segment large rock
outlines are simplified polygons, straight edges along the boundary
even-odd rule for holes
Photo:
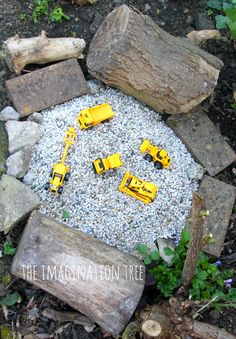
[[[4,108],[0,113],[0,121],[17,120],[18,120],[20,116],[18,112],[12,107],[10,106],[8,106]]]
[[[6,170],[6,165],[5,167],[7,157],[8,149],[8,140],[6,131],[4,125],[6,125],[2,122],[0,122],[0,177]]]
[[[40,205],[40,201],[38,195],[32,191],[29,187],[12,177],[5,174],[3,174],[0,184],[0,231],[4,231],[5,234],[9,232],[12,228],[20,222],[28,217],[31,211],[39,207]]]
[[[32,148],[30,147],[25,147],[25,148],[13,154],[8,158],[6,163],[7,167],[7,174],[13,176],[17,178],[21,178],[24,177],[28,170],[32,154]]]
[[[6,124],[6,129],[8,134],[9,142],[9,151],[11,154],[16,152],[28,146],[33,147],[38,141],[40,137],[40,128],[38,124],[34,122],[28,121],[21,122],[13,121],[8,121]]]

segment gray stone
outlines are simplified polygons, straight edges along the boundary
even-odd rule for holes
[[[8,139],[7,134],[5,128],[5,124],[2,122],[0,122],[0,177],[4,172],[5,174],[6,168],[6,162],[8,151]]]
[[[164,248],[168,247],[172,249],[173,251],[175,248],[175,244],[173,240],[171,239],[159,238],[156,240],[157,242],[160,255],[167,263],[171,263],[172,257],[174,256],[167,256],[164,252]]]
[[[4,174],[3,175],[0,182],[0,231],[4,231],[5,235],[7,233],[16,225],[21,221],[26,219],[29,215],[31,211],[39,207],[40,205],[40,201],[38,195],[35,193],[27,186],[11,176]]]
[[[40,137],[40,128],[38,124],[34,122],[28,121],[20,122],[12,121],[8,121],[6,124],[6,129],[8,134],[9,142],[9,151],[11,154],[16,152],[22,149],[27,146],[29,146],[33,147],[38,141]]]
[[[148,12],[151,8],[152,7],[148,4],[145,4],[145,11]]]
[[[205,219],[205,227],[204,234],[212,234],[214,242],[206,245],[204,248],[205,251],[210,254],[216,256],[220,256],[222,249],[223,249],[224,241],[232,211],[234,203],[236,196],[236,188],[219,180],[210,177],[205,175],[199,189],[198,193],[205,198],[205,208],[209,211],[209,215]]]
[[[203,13],[197,13],[196,25],[196,29],[198,30],[215,29],[214,24],[213,22],[207,14],[206,12],[201,12]]]
[[[24,183],[30,186],[33,184],[34,180],[34,175],[30,172],[29,172],[24,176],[23,181]]]
[[[13,154],[8,158],[6,163],[7,167],[7,174],[13,176],[17,178],[21,178],[24,177],[28,170],[32,154],[32,147],[26,147],[21,150]]]
[[[6,106],[0,113],[0,121],[5,121],[3,122],[10,120],[19,120],[20,115],[19,114],[14,108],[10,106]]]
[[[168,125],[172,128],[193,155],[197,161],[201,163],[208,173],[212,176],[214,176],[233,163],[236,159],[236,154],[223,138],[219,131],[200,106],[191,112],[186,114],[178,114],[170,116],[167,121]]]
[[[93,95],[94,95],[98,93],[102,85],[101,81],[97,80],[89,80],[88,82],[87,80],[87,84],[88,92]]]
[[[187,169],[187,174],[189,178],[189,179],[194,180],[202,180],[203,176],[205,172],[205,170],[201,165],[196,163],[196,164],[193,165]]]
[[[36,112],[32,114],[27,118],[28,121],[32,121],[38,124],[41,124],[43,118],[41,113]]]

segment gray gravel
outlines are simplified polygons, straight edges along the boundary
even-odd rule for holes
[[[139,242],[150,244],[158,237],[168,238],[174,234],[179,235],[185,224],[191,206],[192,192],[198,189],[198,180],[189,178],[188,169],[196,167],[196,171],[201,170],[183,144],[175,135],[173,131],[162,122],[160,115],[153,111],[136,100],[113,89],[102,89],[95,95],[87,95],[73,100],[44,111],[41,129],[41,139],[34,149],[29,172],[27,178],[31,177],[32,188],[39,193],[42,203],[41,211],[63,222],[63,211],[69,212],[70,216],[66,221],[67,224],[100,239],[125,251],[133,251]],[[53,162],[59,162],[62,151],[64,135],[69,126],[74,125],[78,114],[80,110],[109,101],[116,115],[110,122],[98,125],[91,130],[80,130],[77,125],[77,137],[75,146],[71,148],[68,157],[68,163],[71,167],[71,176],[69,182],[65,184],[63,194],[55,196],[44,190],[43,186],[49,179],[49,175]],[[155,183],[159,188],[155,201],[147,205],[119,191],[118,187],[127,169],[141,179]],[[150,139],[153,143],[167,150],[172,159],[172,163],[169,169],[159,171],[154,168],[153,163],[147,163],[138,149],[144,138]],[[124,165],[116,170],[108,172],[103,175],[96,175],[92,168],[92,162],[95,158],[104,157],[116,152],[120,153]]]

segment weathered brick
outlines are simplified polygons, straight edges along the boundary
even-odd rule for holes
[[[236,154],[227,143],[202,108],[200,106],[192,112],[185,114],[172,115],[168,118],[167,123],[175,132],[187,147],[194,157],[198,161],[205,167],[209,175],[214,176],[227,167],[236,160]]]
[[[18,112],[19,112],[21,116],[26,116],[36,111],[38,111],[66,101],[87,93],[87,85],[82,71],[78,63],[76,57],[68,60],[55,64],[9,80],[6,83],[8,94]]]
[[[205,229],[204,234],[212,233],[215,243],[207,244],[204,248],[204,250],[212,255],[216,256],[220,256],[221,252],[223,248],[224,241],[232,211],[234,203],[236,196],[236,188],[217,179],[211,177],[207,175],[205,175],[201,184],[199,188],[199,194],[205,198],[205,204],[206,208],[209,212],[209,216],[205,218]]]

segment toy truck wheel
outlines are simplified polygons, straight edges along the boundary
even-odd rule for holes
[[[54,176],[53,175],[53,168],[50,172],[50,177]]]
[[[154,163],[154,167],[159,170],[160,169],[164,168],[163,167],[161,163],[157,161]]]
[[[144,157],[145,160],[149,162],[153,161],[153,157],[149,154],[146,154]]]
[[[50,186],[50,183],[46,183],[44,187],[45,190],[49,190]]]
[[[70,177],[70,173],[68,171],[65,175],[65,181],[68,181]]]
[[[63,190],[63,187],[59,187],[58,189],[58,193],[61,194],[62,194]]]
[[[97,174],[96,168],[93,162],[92,165],[95,175],[96,174]]]

